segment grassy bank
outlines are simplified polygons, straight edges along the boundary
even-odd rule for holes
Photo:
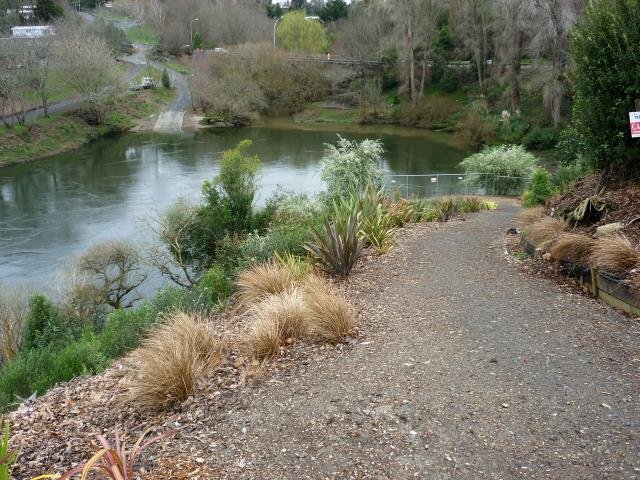
[[[82,111],[76,111],[47,118],[40,118],[28,125],[0,128],[0,167],[44,157],[76,148],[94,139],[115,133],[129,131],[142,120],[152,115],[170,102],[174,95],[174,90],[157,89],[138,92],[128,92],[104,101],[109,113],[103,125],[91,125],[83,118]]]

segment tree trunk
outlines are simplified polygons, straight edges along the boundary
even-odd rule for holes
[[[551,88],[551,113],[554,129],[558,130],[561,120],[561,111],[563,94],[562,77],[562,71],[560,66],[556,63],[553,68],[553,76]]]
[[[483,64],[483,56],[481,52],[481,49],[477,48],[475,56],[476,60],[476,64],[478,76],[478,82],[481,96],[484,97],[485,91]]]
[[[416,103],[416,91],[415,70],[415,66],[414,51],[413,47],[410,47],[410,54],[409,65],[410,63],[409,74],[410,94],[412,103]]]
[[[514,41],[515,44],[514,49],[514,53],[511,58],[511,63],[509,71],[509,75],[511,90],[511,103],[513,114],[519,114],[521,107],[521,87],[520,83],[521,69],[522,55],[523,35],[521,30],[516,30]]]
[[[422,59],[422,71],[420,85],[419,97],[422,98],[424,94],[424,90],[428,73],[427,57],[426,50],[425,48],[425,52]]]

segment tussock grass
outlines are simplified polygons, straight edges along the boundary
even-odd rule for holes
[[[300,290],[294,288],[293,290],[276,295],[272,295],[253,307],[251,314],[251,321],[246,331],[245,344],[249,354],[259,358],[271,357],[279,353],[280,347],[305,335],[307,328],[307,308]]]
[[[344,340],[344,338],[352,332],[356,324],[356,314],[353,308],[346,299],[333,288],[330,282],[318,276],[311,276],[303,283],[302,288],[308,313],[307,312],[308,331],[311,336],[317,340],[338,343]]]
[[[241,273],[238,278],[236,284],[241,305],[246,308],[259,303],[269,295],[282,293],[289,290],[296,284],[297,280],[296,275],[288,265],[281,263],[272,261],[253,266]]]
[[[192,394],[199,380],[205,375],[214,372],[222,361],[223,342],[212,333],[206,325],[202,317],[177,311],[169,315],[167,322],[157,327],[143,343],[142,347],[133,353],[133,364],[137,366],[137,371],[131,372],[128,381],[128,399],[144,409],[153,410],[161,410],[187,398]]]
[[[640,252],[637,247],[625,236],[621,234],[612,234],[595,239],[590,257],[590,262],[591,266],[619,275],[626,275],[640,264]]]
[[[586,235],[577,233],[561,233],[551,247],[550,252],[551,257],[561,260],[570,260],[576,262],[588,262],[593,248],[594,239]]]
[[[567,229],[566,223],[560,220],[550,217],[545,217],[540,220],[530,225],[528,229],[528,238],[535,246],[539,247],[543,244],[554,240],[563,232]]]
[[[545,215],[545,208],[541,206],[521,210],[517,217],[517,223],[521,228],[529,226],[541,220]]]

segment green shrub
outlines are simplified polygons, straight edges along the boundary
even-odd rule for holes
[[[456,126],[457,135],[463,139],[467,143],[475,148],[478,148],[491,143],[495,141],[497,125],[495,119],[478,111],[473,110],[461,119]]]
[[[337,145],[327,144],[326,151],[321,163],[321,179],[327,184],[327,194],[330,199],[343,196],[348,196],[353,192],[362,192],[370,182],[377,187],[381,186],[383,177],[382,164],[382,156],[384,151],[379,140],[364,140],[360,143],[339,137]]]
[[[470,184],[479,186],[485,189],[490,193],[505,195],[521,192],[535,171],[538,165],[538,159],[532,154],[526,151],[523,146],[507,145],[489,147],[467,158],[460,163],[468,176],[467,180]]]
[[[162,84],[165,89],[170,89],[172,85],[171,84],[171,80],[168,72],[166,68],[164,68],[162,72],[162,75],[161,80]]]
[[[297,224],[281,224],[273,226],[266,234],[249,234],[239,245],[239,250],[241,262],[244,265],[259,262],[263,262],[272,258],[274,254],[293,253],[291,254],[302,256],[306,254],[306,250],[303,245],[311,239],[312,234],[310,226]]]
[[[523,195],[523,205],[528,208],[543,204],[544,204],[547,199],[553,192],[553,188],[550,180],[550,176],[547,170],[543,168],[540,168],[535,171],[527,191]]]
[[[474,213],[479,212],[485,209],[485,203],[477,197],[470,196],[466,196],[461,198],[457,199],[457,210],[462,213]]]
[[[558,142],[558,136],[555,130],[551,128],[546,128],[536,127],[526,134],[522,140],[523,145],[528,149],[533,150],[548,150],[554,148]]]
[[[446,64],[442,76],[439,82],[439,84],[445,93],[454,93],[460,89],[460,79],[454,68],[449,68]]]
[[[12,468],[15,463],[19,453],[15,450],[10,450],[9,445],[9,440],[10,434],[8,421],[0,422],[0,480],[11,480],[11,474]]]
[[[156,292],[153,298],[148,301],[146,305],[149,324],[156,322],[166,313],[176,310],[181,310],[187,313],[209,313],[217,308],[217,300],[214,301],[210,296],[208,291],[201,290],[196,286],[189,289],[173,286],[167,286]]]
[[[460,107],[456,101],[444,96],[436,95],[432,95],[427,97],[423,97],[416,103],[407,102],[397,112],[397,122],[402,125],[430,129],[443,129],[451,126],[452,117],[460,111]]]
[[[43,295],[37,294],[30,298],[29,303],[29,311],[23,333],[22,340],[21,349],[26,350],[44,348],[50,344],[63,344],[73,337],[75,326],[72,321],[66,323],[61,312]]]
[[[510,144],[517,144],[522,143],[526,135],[529,128],[529,124],[516,117],[506,122],[503,122],[497,132],[497,139],[499,143]]]
[[[347,276],[361,253],[365,243],[361,240],[357,208],[350,211],[340,214],[332,221],[325,217],[323,229],[312,230],[312,240],[305,245],[313,261],[328,274],[334,275]]]
[[[0,398],[0,411],[6,410],[16,400],[16,396],[26,398],[37,392],[39,396],[56,384],[84,374],[97,374],[107,366],[106,358],[100,352],[100,347],[94,337],[90,336],[71,342],[61,349],[54,344],[41,349],[35,349],[21,352],[11,364],[6,365],[0,376],[0,392],[4,393]]]
[[[635,102],[640,96],[640,77],[638,73],[638,46],[640,42],[640,9],[636,0],[598,0],[588,3],[587,16],[574,31],[572,46],[574,65],[572,72],[572,85],[574,92],[574,99],[572,116],[581,153],[595,169],[628,166],[638,170],[639,151],[637,139],[632,139],[629,130],[629,111],[636,111]]]
[[[202,278],[197,288],[197,290],[205,294],[211,303],[216,303],[229,297],[233,292],[233,286],[230,275],[222,265],[217,264],[207,270],[207,271]]]
[[[52,382],[57,383],[67,381],[81,375],[89,375],[98,373],[104,370],[108,365],[108,359],[101,351],[100,345],[96,337],[92,336],[83,337],[80,341],[73,342],[53,356],[53,360],[51,372],[49,378],[38,389],[42,388],[42,390],[48,389]]]
[[[555,170],[551,176],[551,183],[555,189],[561,192],[567,191],[577,183],[577,182],[591,171],[587,165],[584,162],[576,161],[571,163],[561,165]]]
[[[270,200],[265,209],[259,212],[254,211],[253,204],[256,191],[258,170],[261,164],[259,157],[247,155],[246,150],[253,144],[248,139],[239,143],[237,147],[224,152],[220,161],[220,172],[213,182],[205,181],[202,190],[204,199],[201,205],[193,206],[184,201],[178,202],[165,213],[158,228],[160,238],[170,252],[179,270],[191,270],[195,279],[218,259],[218,249],[224,238],[265,229],[278,206]],[[177,284],[181,282],[172,277]]]
[[[115,359],[138,347],[144,334],[153,321],[150,317],[149,309],[146,305],[135,309],[119,309],[110,314],[108,318],[105,326],[99,337],[100,347],[100,351],[106,358]]]
[[[353,193],[348,202],[343,200],[343,204],[346,209],[345,215],[353,208],[357,209],[360,223],[360,235],[367,245],[372,245],[378,252],[383,252],[389,249],[393,243],[393,234],[396,230],[394,217],[383,205],[385,194],[383,189],[378,190],[370,183],[362,194]]]

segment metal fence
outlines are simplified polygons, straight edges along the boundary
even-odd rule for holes
[[[441,173],[426,175],[385,175],[385,183],[387,188],[405,198],[432,197],[455,195],[474,195],[483,196],[487,195],[514,196],[520,196],[526,189],[531,179],[527,177],[510,176],[487,174],[460,174]]]

